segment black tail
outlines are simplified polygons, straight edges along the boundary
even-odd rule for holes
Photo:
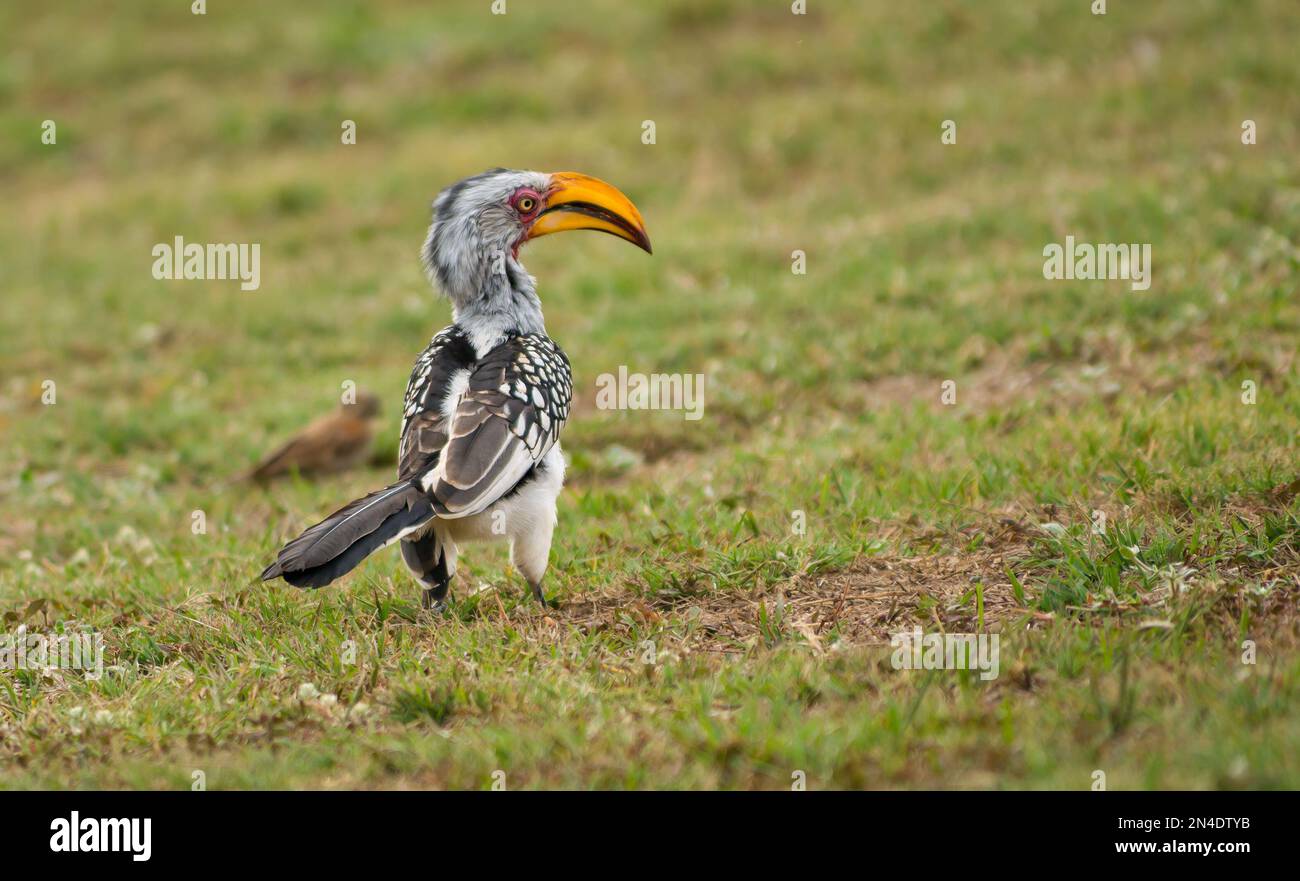
[[[312,527],[281,549],[276,560],[261,573],[262,581],[282,576],[290,585],[315,588],[326,585],[350,571],[372,552],[410,533],[433,517],[433,511],[427,494],[414,481],[404,481],[372,493],[347,505]]]

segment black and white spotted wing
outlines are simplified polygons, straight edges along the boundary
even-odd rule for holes
[[[437,465],[423,483],[432,495],[435,512],[446,519],[477,515],[512,490],[554,445],[569,414],[572,392],[571,370],[566,356],[552,340],[541,334],[514,335],[480,359],[474,367],[451,422],[449,436]]]
[[[466,336],[454,325],[439,333],[416,363],[406,393],[399,453],[399,478],[417,479],[432,496],[436,514],[449,519],[480,513],[515,487],[553,446],[568,415],[572,396],[571,371],[566,356],[553,341],[541,334],[513,335],[478,361]]]
[[[448,399],[459,376],[468,377],[475,364],[475,352],[467,337],[458,327],[452,325],[439,332],[416,361],[405,393],[399,446],[398,475],[400,479],[418,478],[430,472],[436,465],[449,437]]]

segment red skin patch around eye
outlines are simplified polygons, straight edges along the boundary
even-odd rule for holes
[[[509,203],[519,216],[520,221],[526,226],[536,219],[542,207],[542,197],[538,192],[530,188],[523,187],[516,190],[510,198]],[[518,257],[518,250],[527,236],[527,232],[515,243],[512,249],[514,257]],[[532,209],[527,212],[520,207],[522,200],[532,198]]]
[[[538,192],[530,188],[520,188],[511,196],[510,203],[519,215],[522,221],[527,222],[534,219],[540,209],[542,198]],[[532,199],[532,210],[526,211],[521,208],[521,202],[526,199]]]

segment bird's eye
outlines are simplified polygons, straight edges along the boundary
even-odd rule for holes
[[[536,200],[530,196],[524,196],[516,201],[516,207],[522,214],[530,214],[536,206]]]

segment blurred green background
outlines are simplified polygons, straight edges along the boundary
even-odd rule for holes
[[[809,1],[806,16],[782,2],[533,3],[447,2],[237,2],[124,4],[88,1],[0,7],[0,605],[9,627],[75,618],[103,630],[123,671],[104,685],[16,676],[0,695],[0,747],[15,785],[187,785],[190,767],[221,768],[214,785],[477,785],[504,762],[532,786],[785,786],[797,766],[818,786],[958,785],[1081,786],[1103,760],[1125,786],[1295,785],[1297,510],[1296,274],[1300,256],[1300,10],[1292,0],[1117,2],[1097,17],[1087,1],[898,3]],[[604,235],[550,238],[525,250],[554,336],[573,359],[578,402],[563,442],[573,462],[548,585],[565,606],[542,622],[503,574],[500,549],[471,551],[455,593],[496,585],[505,604],[466,598],[450,623],[430,625],[395,554],[380,555],[332,591],[307,595],[247,584],[281,540],[336,504],[389,479],[390,467],[263,492],[228,482],[285,434],[334,405],[345,379],[379,392],[387,405],[379,459],[394,456],[399,401],[412,360],[449,317],[417,262],[433,195],[454,180],[494,166],[587,172],[616,184],[640,206],[656,249],[653,259]],[[1006,620],[1044,633],[1006,649],[1047,692],[902,679],[858,647],[884,623],[971,615],[974,574],[1005,600]],[[618,369],[706,374],[705,419],[594,409],[595,376]],[[1044,280],[1042,247],[1065,239],[1152,244],[1153,286]],[[180,235],[190,242],[259,242],[262,288],[244,293],[234,281],[154,281],[151,247]],[[953,559],[956,576],[900,582],[903,600],[825,625],[818,577],[861,600],[875,560]],[[1274,642],[1269,679],[1239,678],[1236,641],[1262,627]],[[307,680],[371,715],[316,713],[294,697]],[[672,656],[656,680],[627,658],[648,638]],[[1102,541],[1089,536],[1089,513],[1099,508],[1123,528]],[[374,650],[359,669],[337,663],[345,639]],[[95,730],[75,721],[97,706],[115,720]],[[607,660],[577,668],[562,661],[576,647]],[[1178,566],[1195,570],[1195,603],[1182,596]],[[802,627],[846,651],[825,660]],[[937,405],[943,380],[957,382],[957,407]],[[791,510],[808,512],[808,535],[790,535]],[[202,509],[213,528],[194,537],[189,512]],[[472,676],[445,659],[469,654],[479,667]],[[1241,144],[1244,119],[1257,122],[1258,144]],[[790,272],[792,251],[807,253],[807,275]],[[356,121],[357,144],[340,143],[343,121]],[[56,381],[57,405],[41,405],[44,381]],[[1241,382],[1256,383],[1258,403],[1242,405]],[[42,121],[56,122],[57,144],[41,143]],[[939,140],[945,119],[957,123],[956,145]]]

